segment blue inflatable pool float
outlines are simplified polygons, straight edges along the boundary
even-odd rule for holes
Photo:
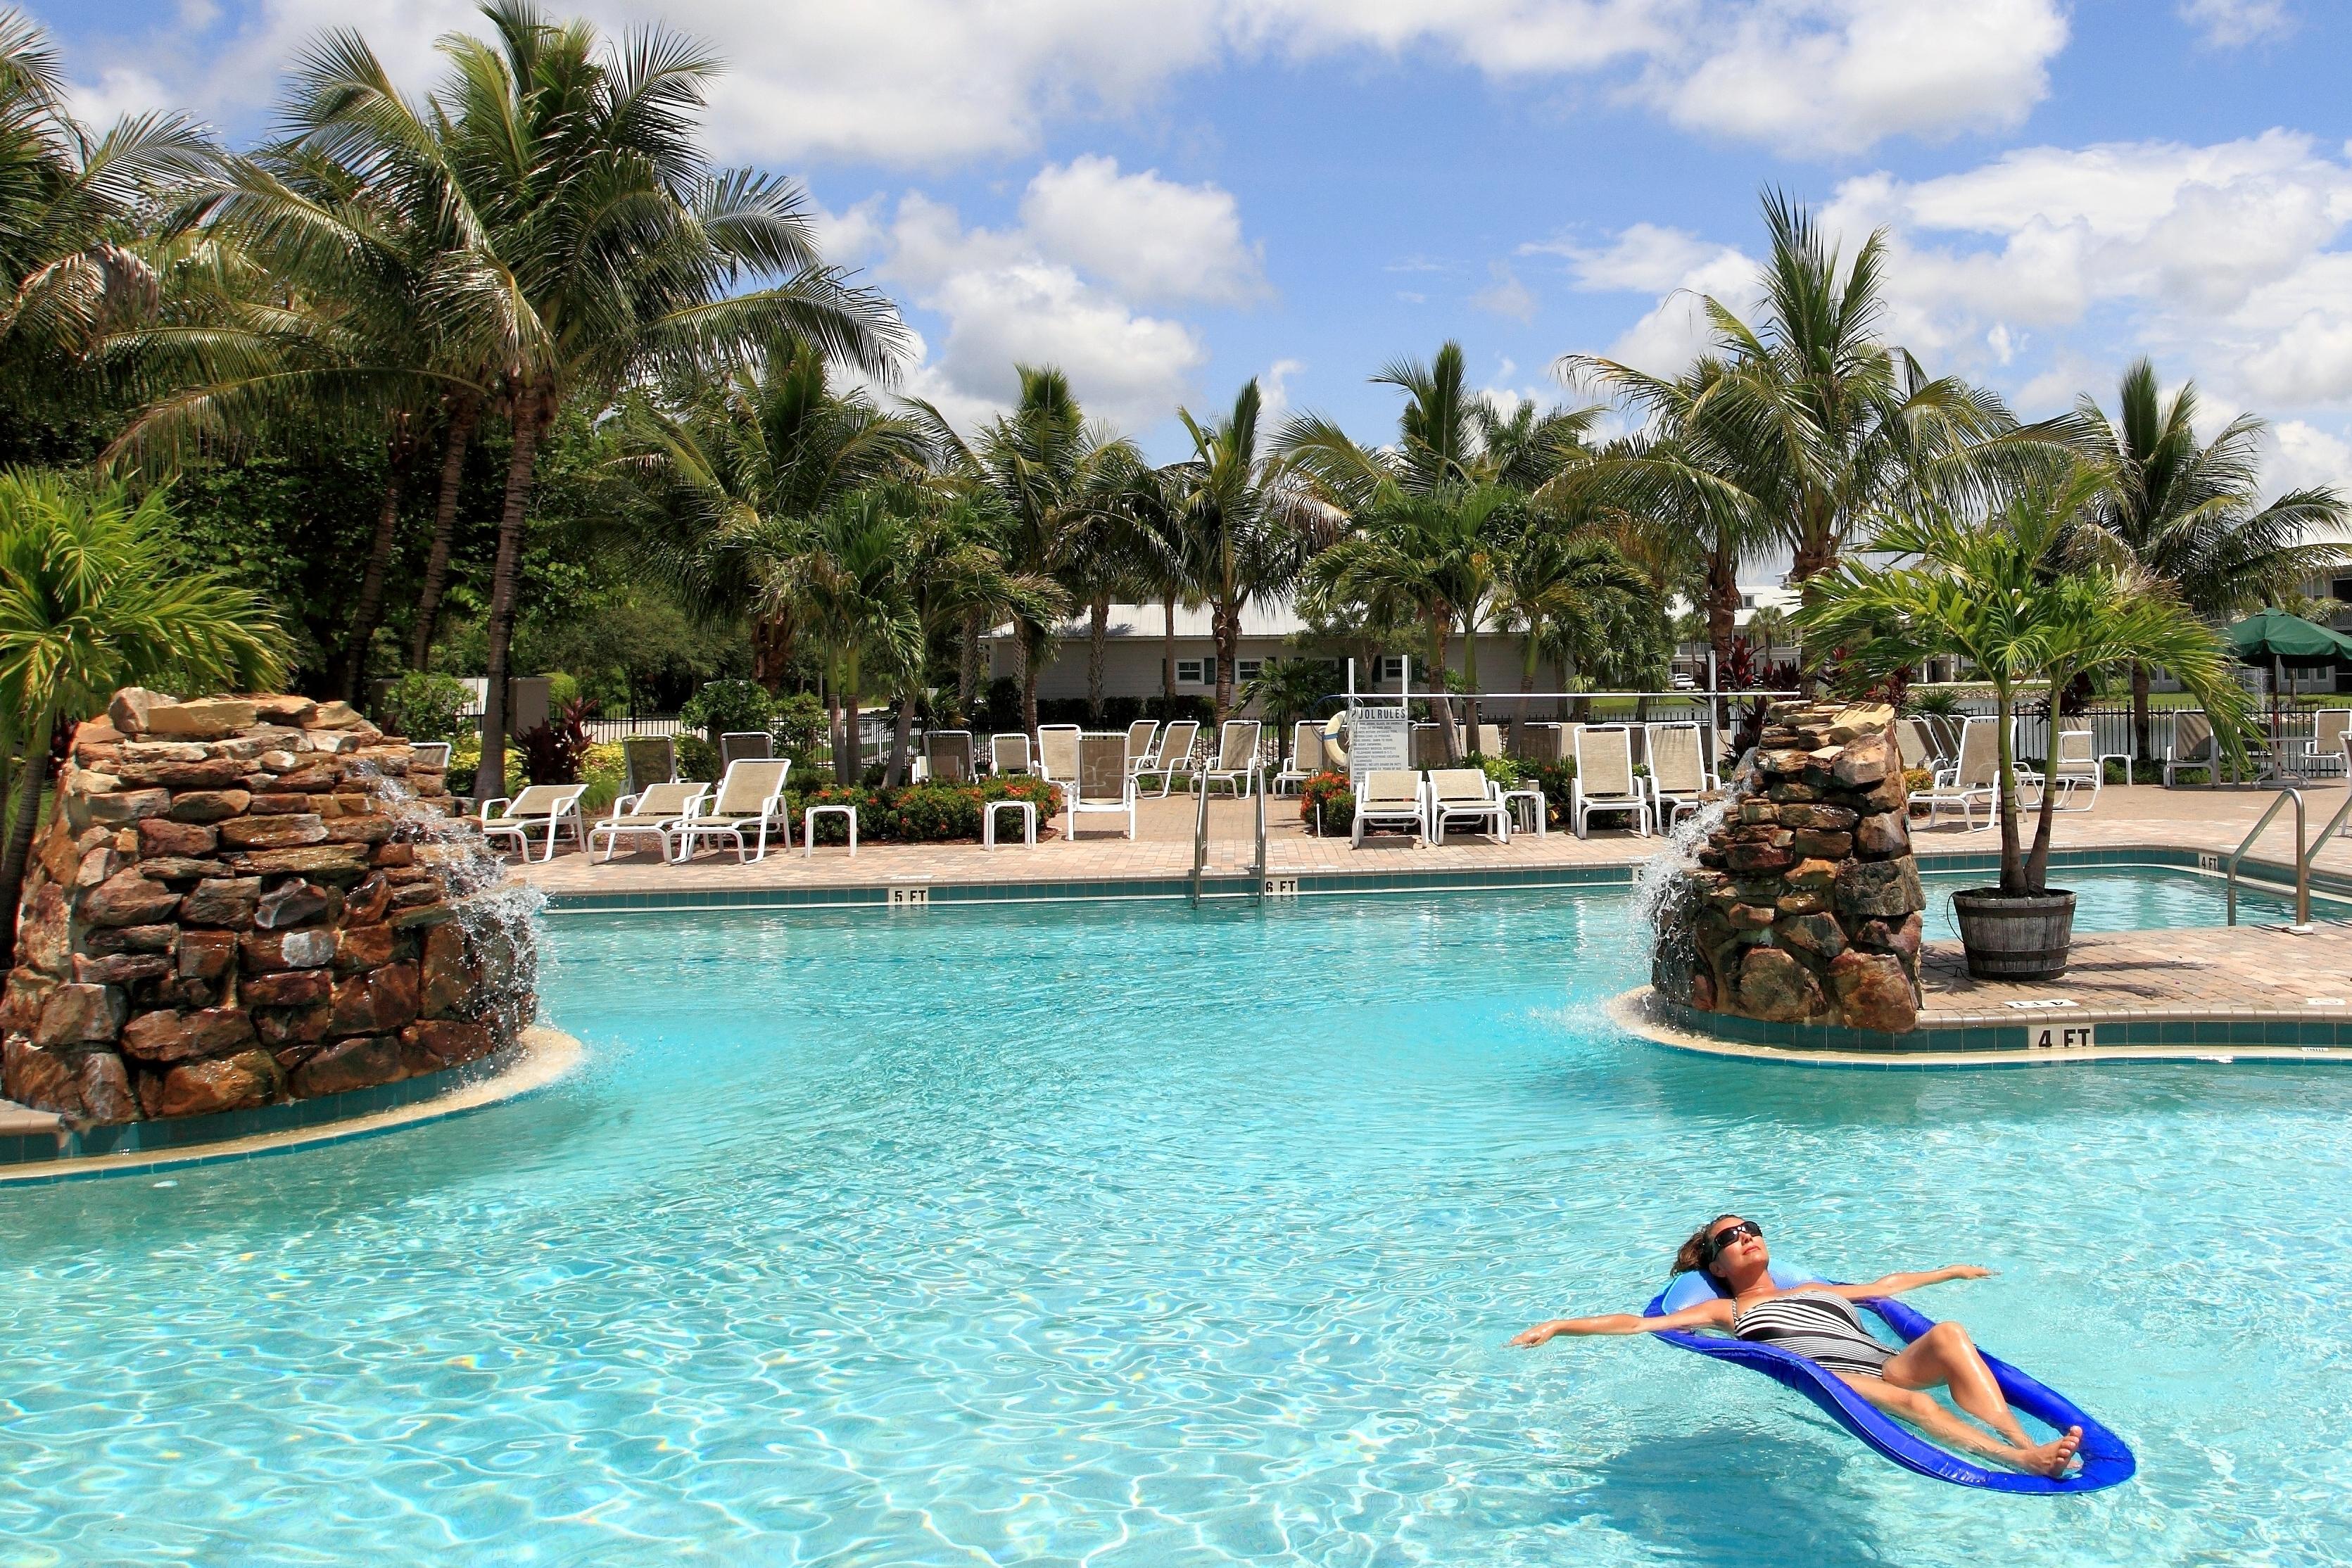
[[[2059,1394],[1990,1353],[1984,1357],[2010,1405],[2062,1432],[2070,1426],[2083,1428],[2079,1468],[2063,1479],[1988,1468],[1937,1447],[1874,1407],[1838,1377],[1810,1359],[1769,1345],[1718,1335],[1670,1331],[1654,1336],[1691,1352],[1759,1371],[1811,1400],[1833,1419],[1885,1458],[1919,1474],[1960,1485],[2021,1494],[2082,1494],[2119,1484],[2136,1473],[2136,1458],[2118,1436]],[[1643,1316],[1654,1318],[1724,1296],[1715,1277],[1702,1270],[1684,1274],[1645,1307]],[[1873,1299],[1858,1303],[1884,1321],[1906,1344],[1934,1327],[1934,1321],[1891,1299]],[[1813,1277],[1774,1268],[1772,1280],[1784,1289],[1816,1281]]]

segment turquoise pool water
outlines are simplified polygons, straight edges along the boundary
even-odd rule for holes
[[[1596,1009],[1643,969],[1622,893],[1527,893],[1192,909],[1177,904],[554,921],[547,1011],[594,1050],[581,1077],[548,1096],[392,1138],[153,1178],[0,1192],[0,1563],[2320,1563],[2352,1552],[2351,1073],[2326,1068],[2167,1066],[1923,1073],[1789,1068],[1688,1057],[1616,1037]],[[2140,1479],[2087,1499],[2011,1500],[1932,1483],[1888,1466],[1767,1380],[1641,1340],[1503,1348],[1518,1326],[1552,1311],[1636,1306],[1682,1235],[1721,1206],[1758,1216],[1782,1257],[1837,1273],[1979,1260],[2000,1275],[1916,1298],[2098,1412],[2137,1447]],[[2195,878],[2084,875],[2086,925],[2217,920],[2218,892]]]

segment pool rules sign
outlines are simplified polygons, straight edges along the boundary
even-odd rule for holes
[[[1410,769],[1409,719],[1403,707],[1358,707],[1350,715],[1348,729],[1348,758],[1351,787],[1360,786],[1366,774],[1377,771],[1398,771]]]

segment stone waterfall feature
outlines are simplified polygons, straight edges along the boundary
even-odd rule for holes
[[[1883,704],[1775,703],[1757,752],[1732,786],[1721,823],[1711,830],[1660,909],[1652,982],[1659,994],[1690,1008],[1775,1022],[1822,1024],[1898,1033],[1916,1027],[1921,1001],[1918,965],[1925,901],[1908,833],[1907,793],[1892,730],[1893,710]]]
[[[534,952],[528,916],[499,885],[504,871],[468,829],[446,816],[444,777],[344,704],[283,696],[174,701],[134,688],[116,694],[106,717],[80,724],[23,890],[16,959],[0,1002],[0,1087],[10,1100],[83,1123],[113,1123],[231,1110],[372,1087],[471,1062],[511,1044],[534,1014]]]

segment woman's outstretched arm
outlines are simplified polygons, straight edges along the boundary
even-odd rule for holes
[[[1850,1300],[1889,1296],[1913,1289],[1950,1280],[1990,1277],[1992,1271],[1980,1266],[1948,1266],[1931,1270],[1893,1273],[1864,1284],[1827,1286],[1827,1289]],[[1824,1287],[1807,1286],[1806,1289]]]
[[[1514,1346],[1537,1346],[1561,1335],[1589,1336],[1624,1335],[1705,1326],[1727,1326],[1730,1321],[1732,1303],[1717,1299],[1654,1318],[1628,1313],[1615,1313],[1585,1318],[1553,1320],[1535,1325],[1514,1336],[1507,1343]]]

